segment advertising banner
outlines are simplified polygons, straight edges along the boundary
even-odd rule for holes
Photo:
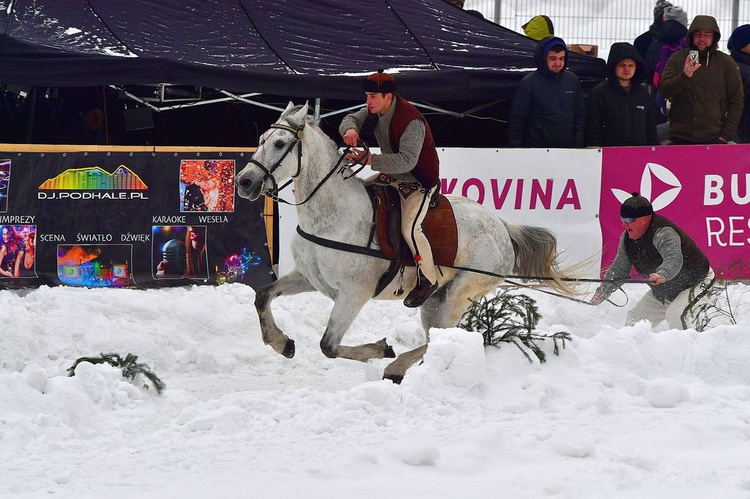
[[[686,231],[706,254],[717,277],[728,279],[750,279],[750,145],[683,146],[604,148],[603,153],[601,203],[603,246],[602,267],[606,269],[614,259],[619,239],[624,229],[619,218],[619,205],[635,191],[650,200],[655,211],[671,220]]]
[[[553,231],[558,239],[558,251],[564,265],[584,262],[586,274],[578,277],[598,277],[601,234],[598,216],[601,180],[601,151],[592,149],[559,149],[551,150],[529,149],[456,149],[439,149],[441,165],[441,193],[467,197],[479,203],[502,219],[514,223],[544,227]]]
[[[52,153],[10,152],[0,154],[0,288],[18,288],[60,284],[89,287],[150,287],[241,282],[257,288],[274,280],[267,242],[262,200],[254,202],[238,199],[234,186],[235,171],[246,163],[245,153],[114,152]]]
[[[488,210],[507,222],[544,227],[554,232],[558,240],[558,247],[563,265],[584,263],[577,277],[598,278],[602,235],[598,218],[601,180],[601,151],[593,149],[489,149],[439,148],[442,194],[467,197],[481,204]],[[280,233],[280,251],[279,270],[281,275],[294,268],[289,246],[297,224],[295,207],[279,204]],[[372,176],[374,172],[366,167],[359,175],[364,178]],[[378,153],[380,149],[372,148],[372,153]]]

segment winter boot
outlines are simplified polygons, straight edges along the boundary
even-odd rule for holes
[[[418,272],[418,284],[407,296],[404,300],[404,304],[406,307],[415,308],[420,306],[435,292],[438,287],[437,283],[431,283],[422,273],[420,269]]]

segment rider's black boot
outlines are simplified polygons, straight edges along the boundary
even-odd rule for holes
[[[422,273],[420,269],[418,272],[418,284],[407,296],[404,300],[404,305],[411,308],[415,308],[420,306],[435,292],[438,287],[438,283],[431,283]]]

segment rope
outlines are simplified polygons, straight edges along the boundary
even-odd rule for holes
[[[386,260],[393,261],[384,255],[381,251],[365,247],[353,245],[341,242],[315,236],[306,232],[297,226],[297,231],[300,236],[316,244],[329,248],[341,251],[352,252]],[[531,286],[508,280],[510,279],[537,280],[535,281],[555,280],[555,278],[539,276],[527,276],[507,274],[501,274],[489,271],[460,266],[442,265],[438,265],[438,267],[452,268],[452,269],[481,274],[499,278],[514,286],[532,289]],[[619,290],[622,283],[647,283],[643,280],[630,280],[624,281],[620,280],[579,278],[559,278],[557,280],[575,282],[618,283]],[[536,289],[537,291],[554,296],[567,299],[576,302],[594,306],[589,302],[550,291],[540,289]],[[615,306],[625,306],[616,304],[607,299]]]

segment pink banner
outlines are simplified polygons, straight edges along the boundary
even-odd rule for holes
[[[638,192],[651,201],[655,211],[668,218],[684,229],[707,255],[717,276],[726,279],[750,279],[750,164],[750,145],[712,145],[708,146],[673,146],[604,148],[603,154],[600,218],[603,241],[602,268],[606,269],[613,261],[623,227],[619,217],[619,207],[622,201],[633,192]]]

